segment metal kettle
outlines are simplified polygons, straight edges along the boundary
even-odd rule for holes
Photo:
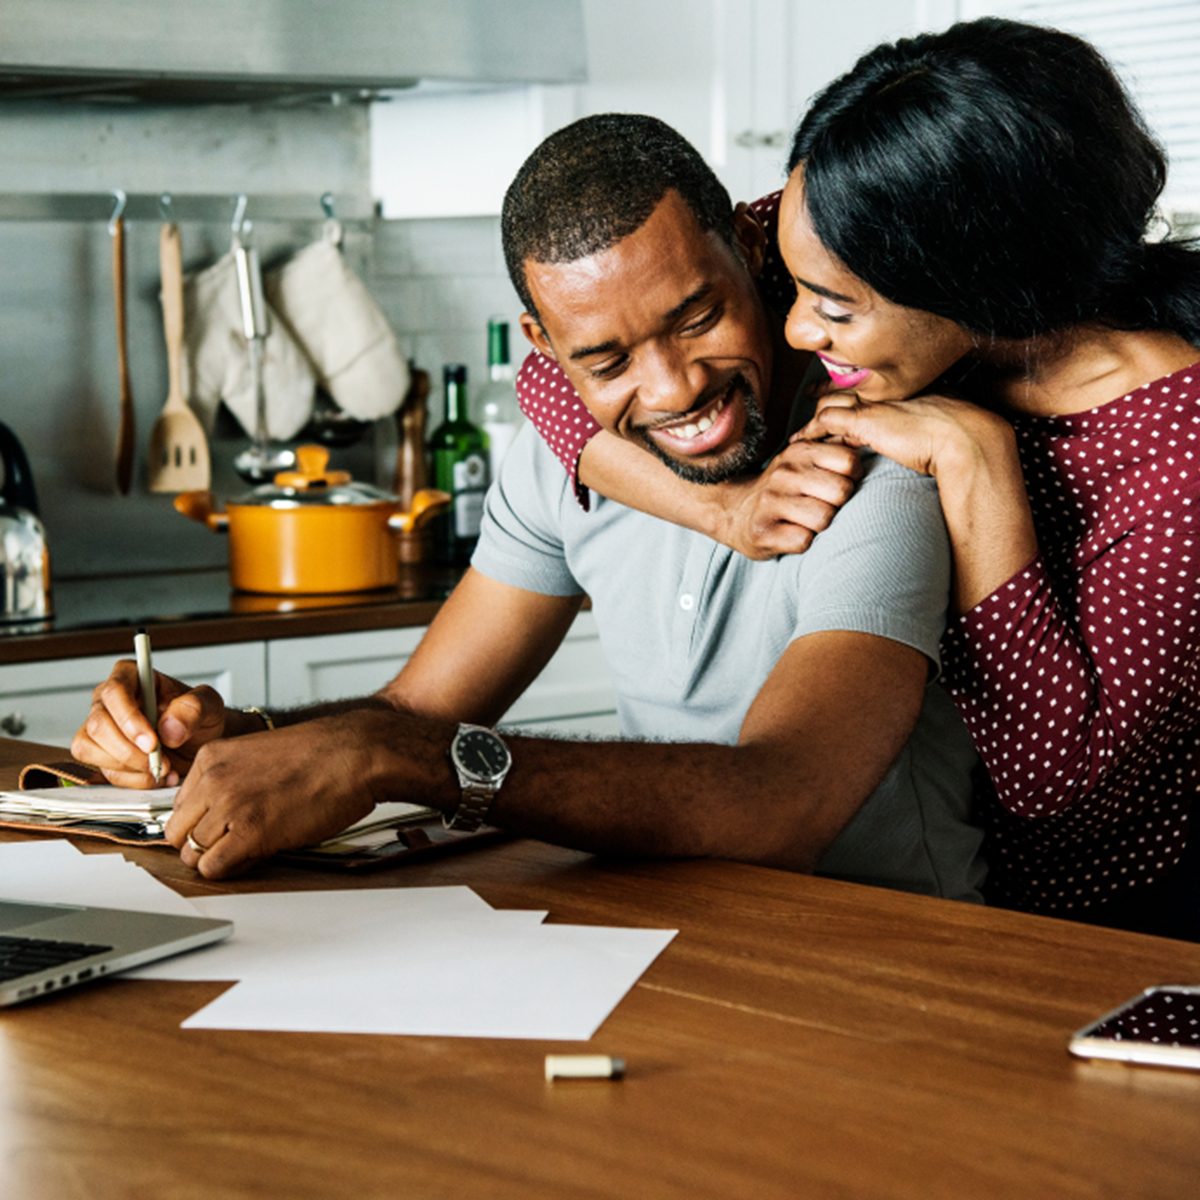
[[[37,502],[28,461],[18,440],[8,427],[0,422],[0,626],[44,622],[52,616],[50,556],[45,530],[37,514]]]

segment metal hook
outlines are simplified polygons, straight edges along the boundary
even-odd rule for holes
[[[127,196],[126,191],[119,189],[112,189],[115,205],[108,223],[108,231],[111,235],[115,235],[118,220],[122,219],[127,203]]]
[[[174,223],[175,219],[173,207],[173,201],[171,193],[164,191],[158,196],[158,203],[161,219],[167,223]]]
[[[334,194],[328,190],[320,196],[320,203],[323,211],[326,217],[331,220],[335,218]]]
[[[236,198],[234,215],[231,224],[231,231],[235,239],[240,239],[245,229],[245,215],[248,203],[247,193],[239,193]]]

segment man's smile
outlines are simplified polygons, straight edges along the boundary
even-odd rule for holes
[[[723,447],[727,442],[735,424],[736,408],[731,402],[741,379],[739,375],[731,379],[727,386],[699,409],[695,409],[685,415],[655,424],[642,426],[640,432],[671,452],[692,456],[707,454]]]

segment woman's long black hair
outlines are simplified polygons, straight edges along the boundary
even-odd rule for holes
[[[1059,31],[991,17],[875,48],[817,97],[796,130],[788,170],[803,163],[806,203],[819,239],[855,274],[893,302],[939,314],[984,337],[1028,339],[1090,321],[1124,329],[1164,329],[1200,344],[1200,253],[1194,243],[1170,241],[1149,245],[1143,238],[1166,179],[1166,159],[1104,58],[1087,42]]]

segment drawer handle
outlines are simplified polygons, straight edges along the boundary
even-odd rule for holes
[[[0,728],[7,734],[13,737],[19,737],[26,731],[27,725],[26,721],[22,714],[18,712],[6,714],[0,721]]]

